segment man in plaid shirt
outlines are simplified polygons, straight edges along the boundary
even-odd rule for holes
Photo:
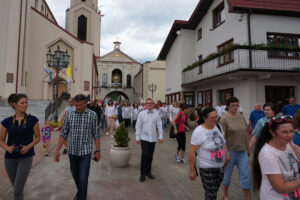
[[[63,126],[61,131],[54,159],[58,163],[60,159],[60,150],[65,140],[68,140],[67,152],[69,156],[70,164],[70,169],[74,180],[77,186],[78,191],[74,199],[79,200],[85,200],[87,196],[88,179],[90,168],[91,157],[93,144],[94,139],[96,148],[92,159],[98,162],[100,159],[100,139],[98,122],[96,113],[86,108],[87,103],[87,99],[85,95],[79,94],[74,97],[76,110],[71,112],[66,115]]]

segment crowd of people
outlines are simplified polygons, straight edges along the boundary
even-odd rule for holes
[[[5,151],[5,168],[14,190],[14,200],[24,199],[23,190],[32,165],[32,159],[35,154],[34,147],[41,139],[45,152],[45,156],[49,155],[48,147],[51,140],[51,132],[59,129],[60,135],[54,157],[55,162],[60,162],[60,151],[63,146],[63,154],[68,154],[71,173],[77,188],[77,192],[74,198],[80,200],[86,199],[91,160],[99,161],[101,157],[100,150],[100,134],[113,137],[114,131],[122,121],[128,131],[131,126],[134,130],[137,144],[141,145],[140,182],[144,182],[147,178],[154,179],[155,177],[152,173],[152,161],[158,134],[158,143],[162,143],[169,122],[170,126],[169,139],[176,139],[178,145],[175,151],[175,162],[189,164],[189,178],[194,181],[198,173],[198,169],[207,200],[216,199],[221,183],[223,187],[223,200],[229,199],[229,188],[234,167],[236,164],[239,174],[240,186],[243,190],[245,199],[251,200],[251,182],[248,158],[253,150],[252,172],[253,176],[253,187],[260,190],[260,199],[300,199],[300,105],[296,104],[296,99],[291,97],[288,104],[284,106],[281,112],[275,104],[267,103],[263,105],[263,111],[260,104],[255,104],[249,118],[248,124],[238,98],[232,96],[226,99],[226,105],[218,104],[215,109],[211,107],[203,108],[199,104],[195,110],[197,125],[192,134],[188,156],[188,160],[185,160],[186,143],[186,133],[190,128],[187,123],[190,114],[194,109],[182,102],[173,101],[171,105],[160,101],[155,102],[151,99],[130,103],[126,101],[115,102],[110,99],[103,101],[96,99],[89,99],[84,95],[80,94],[68,100],[68,104],[61,116],[58,127],[54,130],[47,120],[40,130],[38,120],[35,116],[26,113],[29,98],[24,94],[12,94],[7,100],[15,111],[14,115],[5,119],[1,122],[0,139],[0,145]],[[96,145],[93,153],[93,141]]]

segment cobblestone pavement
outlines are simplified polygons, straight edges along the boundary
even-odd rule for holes
[[[98,164],[92,160],[89,180],[88,197],[89,200],[127,200],[131,199],[146,200],[150,199],[161,200],[188,200],[205,199],[200,177],[194,182],[189,180],[188,175],[189,169],[188,164],[176,163],[174,156],[177,142],[168,138],[168,134],[166,132],[164,143],[156,145],[152,167],[152,173],[157,177],[153,180],[146,179],[144,183],[139,183],[139,172],[141,151],[140,146],[136,144],[133,131],[130,131],[131,140],[129,145],[132,149],[132,156],[128,168],[112,168],[109,161],[109,151],[114,142],[112,138],[103,134],[101,138],[101,160]],[[43,199],[48,200],[64,200],[73,199],[76,191],[75,185],[70,173],[68,157],[62,154],[60,163],[54,163],[53,157],[56,143],[58,139],[58,134],[54,132],[51,143],[51,152],[49,157],[44,157],[40,143],[36,148],[36,155],[34,158],[34,166],[32,169],[25,188],[25,199],[36,200]],[[8,200],[12,199],[12,190],[3,166],[3,156],[4,152],[1,149],[0,166],[0,200]],[[235,200],[244,199],[242,191],[239,186],[238,174],[235,168],[230,189],[230,198]],[[188,151],[191,132],[187,132],[187,149]],[[258,199],[258,192],[254,192],[251,199]],[[222,189],[221,186],[218,195],[218,199],[222,199]]]

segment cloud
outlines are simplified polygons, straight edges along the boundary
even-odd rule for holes
[[[121,50],[133,58],[142,63],[148,60],[152,60],[156,59],[161,49],[169,31],[175,19],[188,20],[199,1],[197,0],[145,0],[99,0],[99,4],[103,16],[101,26],[101,56],[113,50],[113,42],[118,39],[121,43]],[[65,21],[65,10],[70,6],[70,0],[47,0],[49,6],[52,10],[59,24],[64,27]]]

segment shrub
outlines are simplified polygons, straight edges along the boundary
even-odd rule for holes
[[[123,121],[117,129],[114,135],[115,141],[116,141],[116,145],[113,146],[118,147],[128,147],[129,145],[128,146],[130,139],[128,136],[128,132],[126,131],[124,122]]]

